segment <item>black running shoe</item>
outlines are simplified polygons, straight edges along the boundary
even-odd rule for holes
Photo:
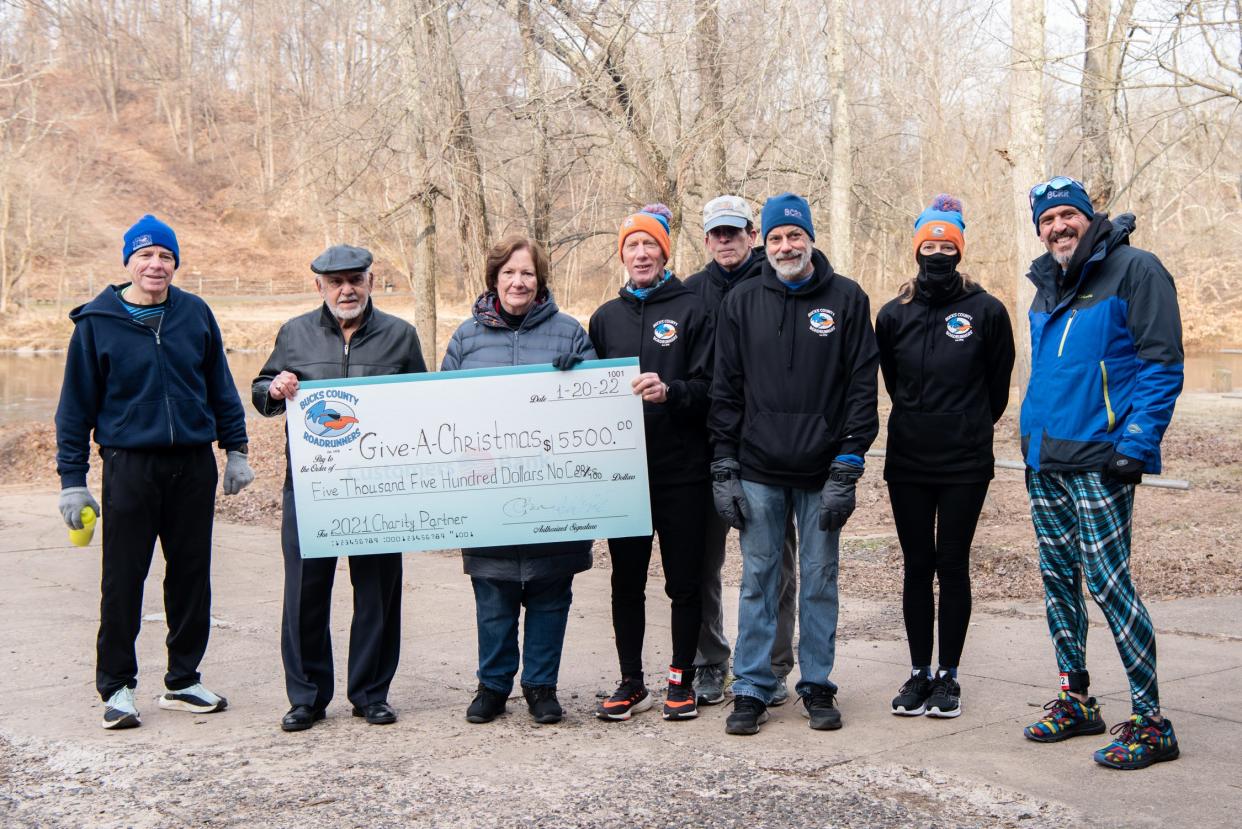
[[[810,728],[817,730],[835,730],[842,727],[840,711],[835,707],[835,692],[827,686],[815,685],[806,694],[800,695],[803,703],[803,715],[810,719]]]
[[[930,684],[930,693],[926,705],[926,715],[935,718],[954,718],[961,715],[960,687],[957,681],[946,672],[941,672]]]
[[[523,686],[523,694],[526,700],[531,715],[537,724],[551,724],[559,722],[563,716],[563,710],[557,698],[556,686]]]
[[[902,716],[917,716],[925,713],[925,705],[931,694],[931,682],[927,675],[916,669],[901,687],[898,694],[892,701],[892,714]]]
[[[491,722],[498,716],[506,712],[507,696],[495,691],[480,683],[477,689],[476,695],[466,712],[466,718],[469,722],[477,724]]]
[[[759,727],[769,719],[766,705],[755,697],[743,695],[734,697],[734,710],[728,717],[726,721],[726,733],[736,735],[753,735],[758,733]]]
[[[614,720],[628,720],[632,715],[650,709],[653,703],[653,698],[640,677],[623,677],[614,693],[607,699],[601,701],[597,707],[596,716],[601,719]]]

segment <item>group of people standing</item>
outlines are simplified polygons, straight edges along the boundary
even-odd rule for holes
[[[668,208],[651,204],[621,221],[617,250],[627,278],[615,297],[596,309],[586,329],[555,305],[545,250],[525,236],[505,237],[488,252],[484,291],[449,342],[440,370],[550,363],[563,371],[594,358],[638,357],[633,393],[643,398],[653,534],[608,540],[619,683],[595,710],[602,720],[627,720],[656,702],[643,669],[646,582],[654,540],[658,537],[673,638],[662,717],[683,721],[734,693],[727,733],[757,734],[773,707],[787,703],[797,629],[798,698],[813,730],[841,728],[834,673],[840,534],[856,508],[855,489],[879,429],[877,368],[891,400],[884,473],[904,561],[902,602],[911,666],[890,706],[900,716],[956,717],[963,711],[958,676],[971,610],[969,553],[994,468],[993,429],[1008,404],[1015,343],[1005,306],[959,269],[966,247],[962,204],[940,195],[914,221],[914,275],[872,320],[868,295],[818,251],[810,206],[801,196],[785,193],[766,199],[758,225],[746,199],[724,194],[704,206],[705,245],[713,260],[684,282],[672,272]],[[1177,757],[1177,741],[1158,705],[1152,625],[1129,579],[1129,529],[1135,483],[1160,469],[1159,444],[1181,386],[1180,326],[1173,280],[1153,255],[1128,246],[1134,217],[1096,214],[1081,182],[1058,176],[1031,189],[1032,222],[1049,252],[1032,264],[1032,375],[1020,419],[1028,483],[1062,690],[1024,736],[1044,742],[1104,731],[1098,705],[1088,693],[1082,575],[1109,620],[1130,679],[1135,712],[1094,759],[1114,768],[1137,768]],[[249,484],[244,421],[209,308],[170,285],[179,255],[173,230],[148,215],[126,234],[123,258],[133,278],[73,312],[75,328],[57,422],[62,515],[78,527],[83,506],[101,512],[84,483],[91,429],[104,459],[104,572],[98,683],[106,729],[138,726],[134,649],[142,587],[157,535],[168,563],[169,670],[161,706],[210,713],[228,704],[200,683],[196,668],[206,644],[214,440],[227,450],[226,493]],[[479,683],[465,717],[482,724],[504,713],[517,673],[530,714],[540,724],[562,719],[557,684],[575,574],[591,568],[591,543],[583,541],[465,549],[462,561],[475,593]],[[370,252],[338,244],[311,263],[323,305],[286,323],[252,388],[253,405],[264,417],[280,414],[303,381],[426,371],[415,328],[373,307]],[[281,538],[286,569],[281,644],[290,708],[280,723],[286,731],[305,730],[323,717],[334,690],[328,612],[336,559],[301,559],[291,475],[286,471]],[[377,725],[397,720],[387,698],[399,654],[401,557],[392,554],[350,557],[354,602],[346,689],[355,715]],[[729,528],[738,529],[743,565],[734,653],[723,630],[721,574]],[[181,483],[191,471],[210,483],[191,505]]]

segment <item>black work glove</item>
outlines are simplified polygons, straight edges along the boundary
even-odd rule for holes
[[[713,500],[716,511],[729,525],[736,529],[741,530],[750,517],[750,509],[741,485],[740,466],[735,458],[723,458],[712,462],[711,467]]]
[[[841,530],[854,511],[856,503],[855,494],[856,481],[863,475],[863,468],[835,460],[830,467],[830,474],[821,491],[820,500],[819,527],[821,531],[835,532]]]
[[[1139,484],[1142,480],[1145,465],[1143,461],[1124,454],[1115,450],[1102,472],[1105,477],[1119,483],[1135,485]]]
[[[557,369],[563,371],[570,370],[583,361],[583,357],[579,354],[575,352],[567,352],[556,355],[551,364]]]

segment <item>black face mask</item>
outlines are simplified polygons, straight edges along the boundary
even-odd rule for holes
[[[931,286],[947,286],[956,281],[957,275],[956,269],[961,260],[961,253],[950,254],[939,253],[927,255],[921,253],[917,254],[919,269],[918,280]]]

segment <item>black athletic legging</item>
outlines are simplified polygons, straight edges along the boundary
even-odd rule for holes
[[[710,486],[705,482],[697,484],[654,486],[651,498],[653,529],[659,537],[666,595],[671,599],[672,665],[686,672],[693,667],[701,619],[700,575],[705,542],[707,508],[711,498]],[[634,676],[642,673],[642,650],[645,631],[645,593],[653,536],[608,539],[612,569],[612,618],[622,676]]]
[[[904,558],[903,611],[912,666],[931,666],[933,631],[936,612],[933,590],[933,576],[939,581],[939,665],[948,668],[958,668],[972,608],[968,553],[990,482],[945,485],[933,484],[887,483],[895,522]]]

